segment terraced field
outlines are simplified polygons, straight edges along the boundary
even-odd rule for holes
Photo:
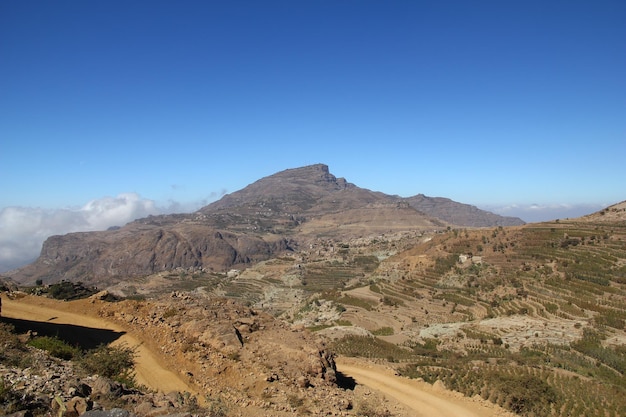
[[[450,230],[384,261],[369,277],[370,286],[343,291],[344,296],[379,301],[365,308],[350,304],[340,319],[371,331],[369,336],[349,336],[335,341],[334,348],[341,354],[377,358],[395,365],[401,374],[434,382],[439,379],[448,387],[470,396],[478,395],[521,415],[534,416],[626,416],[626,222],[586,222],[577,220],[486,230]],[[392,328],[393,334],[375,336],[382,325]]]

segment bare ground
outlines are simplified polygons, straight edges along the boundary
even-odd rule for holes
[[[136,368],[137,382],[160,392],[185,391],[196,394],[200,391],[184,381],[176,370],[172,369],[148,341],[142,340],[141,336],[128,327],[107,320],[97,315],[97,308],[90,308],[91,301],[83,300],[76,302],[62,302],[34,296],[28,296],[14,300],[3,297],[3,317],[51,324],[75,326],[75,331],[79,332],[87,328],[108,330],[95,334],[102,334],[102,343],[110,343],[110,331],[119,335],[113,344],[123,343],[132,347],[137,347]],[[416,381],[397,376],[392,369],[361,360],[342,358],[337,360],[338,369],[342,374],[352,378],[360,385],[367,387],[383,395],[396,411],[395,415],[412,416],[421,416],[498,417],[511,415],[500,408],[481,399],[468,398],[437,385],[433,386],[422,381]]]
[[[3,317],[41,322],[45,322],[49,324],[64,324],[75,325],[76,332],[80,332],[82,327],[110,330],[116,332],[122,333],[120,337],[114,341],[113,345],[125,344],[130,347],[136,347],[137,351],[135,371],[137,382],[154,390],[166,393],[173,391],[196,393],[198,391],[190,386],[175,373],[163,366],[157,355],[146,347],[143,342],[119,326],[99,317],[94,317],[87,314],[88,308],[80,312],[74,311],[78,305],[60,302],[38,297],[27,296],[16,300],[3,297],[2,310]],[[105,343],[109,342],[102,332],[103,338],[98,342]],[[97,333],[93,333],[92,337],[97,337]],[[74,337],[79,338],[79,333]]]

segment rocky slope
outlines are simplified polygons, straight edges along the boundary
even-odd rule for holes
[[[48,415],[52,410],[66,417],[79,415],[91,409],[120,407],[140,416],[172,415],[176,414],[212,416],[285,416],[299,414],[342,416],[361,415],[353,411],[366,402],[372,410],[386,411],[382,399],[362,386],[355,390],[354,382],[337,373],[334,356],[322,340],[302,327],[294,327],[269,315],[224,298],[207,297],[197,293],[174,293],[152,301],[101,302],[104,293],[86,300],[64,302],[28,297],[15,301],[57,310],[59,315],[79,313],[118,324],[158,356],[167,369],[173,369],[196,393],[151,393],[146,390],[132,389],[94,375],[87,375],[71,362],[48,357],[44,353],[22,345],[4,323],[0,323],[0,376],[4,389],[0,393],[0,414],[29,409],[36,415]],[[392,415],[407,416],[399,407]],[[36,336],[30,333],[19,336],[22,340]],[[21,326],[28,326],[30,322],[21,320]],[[81,340],[77,333],[71,340]]]
[[[291,243],[279,234],[265,237],[219,230],[201,222],[168,223],[145,219],[127,225],[119,230],[99,232],[75,233],[62,236],[53,236],[45,241],[40,256],[34,263],[10,275],[20,283],[32,283],[40,279],[45,283],[57,282],[62,279],[78,281],[97,286],[129,277],[143,276],[160,271],[172,270],[177,268],[190,269],[225,270],[233,265],[254,263],[284,251],[291,250]]]
[[[612,205],[604,209],[594,213],[588,215],[581,218],[582,221],[591,222],[609,223],[612,222],[621,222],[626,221],[626,201],[622,201],[622,202]]]
[[[331,174],[326,165],[319,164],[306,167],[286,170],[262,179],[203,208],[196,213],[149,217],[135,221],[117,229],[100,232],[77,233],[51,237],[44,243],[40,257],[32,264],[11,273],[12,278],[23,284],[32,284],[39,280],[48,283],[66,279],[104,287],[129,277],[139,277],[180,268],[187,270],[224,271],[234,267],[245,267],[297,249],[321,237],[338,241],[348,238],[371,236],[402,231],[431,231],[445,228],[452,220],[463,226],[503,225],[512,220],[478,210],[474,207],[422,196],[406,199],[360,188]],[[419,210],[428,211],[428,216]]]

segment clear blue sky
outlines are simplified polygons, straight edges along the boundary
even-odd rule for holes
[[[610,204],[626,199],[626,2],[620,1],[256,1],[0,1],[0,207],[55,209],[81,207],[93,200],[133,192],[161,207],[175,203],[190,207],[215,200],[225,192],[233,192],[262,177],[281,170],[320,162],[328,164],[332,173],[364,188],[405,196],[421,193],[481,206]]]

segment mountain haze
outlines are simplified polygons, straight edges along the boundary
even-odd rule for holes
[[[506,218],[446,199],[433,199],[420,195],[407,199],[361,188],[331,174],[327,165],[317,164],[300,168],[288,169],[261,179],[191,214],[152,216],[132,222],[118,229],[99,232],[74,233],[51,237],[44,242],[40,257],[33,263],[12,273],[12,277],[19,283],[54,282],[61,279],[78,280],[91,284],[116,282],[127,277],[138,277],[178,268],[223,271],[233,267],[244,267],[286,252],[297,251],[299,246],[320,238],[340,241],[345,239],[408,231],[435,231],[451,226],[471,227],[522,224],[520,219]]]

